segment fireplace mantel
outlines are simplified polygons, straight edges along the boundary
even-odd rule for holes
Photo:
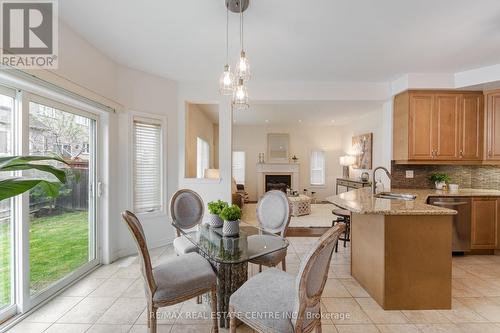
[[[299,169],[300,165],[297,163],[259,163],[256,165],[257,177],[257,194],[259,199],[265,192],[265,175],[291,175],[291,190],[299,190]]]

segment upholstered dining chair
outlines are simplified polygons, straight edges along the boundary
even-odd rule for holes
[[[312,332],[315,328],[317,333],[321,333],[321,311],[320,300],[327,278],[333,250],[340,234],[344,231],[345,225],[339,223],[334,227],[330,228],[309,251],[301,265],[299,272],[296,277],[290,274],[274,268],[268,269],[263,272],[252,277],[232,295],[229,302],[230,320],[230,333],[235,333],[237,320],[241,320],[253,329],[260,332],[301,333]]]
[[[156,267],[152,267],[151,261],[143,229],[141,224],[135,215],[128,211],[124,211],[122,216],[133,236],[139,254],[141,270],[145,284],[145,290],[148,307],[148,318],[147,323],[150,333],[156,333],[157,327],[156,313],[158,308],[164,307],[176,304],[201,295],[208,292],[211,292],[211,302],[213,323],[212,332],[218,333],[217,315],[216,276],[209,262],[197,253],[191,253],[171,258]]]
[[[291,208],[288,200],[286,194],[278,190],[272,190],[265,193],[263,197],[261,197],[257,204],[256,213],[260,228],[271,233],[278,234],[282,237],[285,237],[291,218]],[[250,260],[250,262],[259,265],[259,272],[262,272],[262,266],[275,267],[281,262],[283,271],[286,271],[286,262],[287,248]]]
[[[202,222],[204,211],[204,204],[202,198],[194,191],[187,189],[181,189],[174,194],[170,202],[170,212],[172,220],[183,229],[190,229]],[[177,255],[188,254],[186,253],[197,252],[197,247],[185,237],[180,234],[179,230],[176,229],[177,235],[173,242],[174,249]]]

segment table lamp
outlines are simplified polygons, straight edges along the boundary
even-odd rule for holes
[[[343,167],[343,177],[345,178],[349,178],[349,167],[355,163],[355,156],[347,155],[343,156],[342,155],[339,159],[340,163]]]

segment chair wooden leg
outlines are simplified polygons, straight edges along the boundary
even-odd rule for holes
[[[281,263],[282,265],[282,270],[286,272],[286,257],[284,257]]]
[[[215,286],[211,291],[211,303],[212,317],[213,323],[212,332],[214,333],[218,333],[218,322],[217,303],[217,292]]]
[[[148,324],[149,332],[152,333],[156,333],[157,331],[157,308],[153,306],[150,306],[148,310]]]
[[[229,309],[230,321],[230,333],[236,333],[237,321],[237,319],[232,308]]]
[[[262,265],[259,265],[259,273],[263,272],[262,271]]]
[[[321,320],[320,320],[317,325],[316,328],[316,333],[322,333],[322,331]]]

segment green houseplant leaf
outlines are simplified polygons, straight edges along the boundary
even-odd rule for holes
[[[213,201],[208,203],[208,209],[210,213],[216,215],[220,215],[220,214],[225,207],[228,207],[228,203],[221,200],[216,200],[218,201]]]
[[[429,179],[433,182],[444,182],[448,183],[450,181],[450,177],[447,174],[443,173],[435,173],[431,175]]]
[[[10,198],[23,193],[29,190],[38,185],[42,186],[49,197],[55,197],[58,195],[61,184],[57,182],[52,182],[41,179],[12,178],[0,180],[0,201]]]
[[[59,190],[62,183],[66,183],[67,179],[65,171],[47,164],[35,164],[29,162],[44,161],[56,161],[68,165],[67,162],[57,157],[37,156],[9,156],[9,157],[0,157],[0,172],[9,172],[33,169],[49,173],[55,176],[59,182],[50,181],[43,179],[36,179],[20,177],[7,178],[0,181],[0,201],[6,199],[10,198],[23,193],[38,185],[42,186],[47,195],[51,197],[55,197],[59,194]]]
[[[233,205],[223,208],[220,214],[220,216],[223,220],[228,221],[235,221],[240,219],[241,217],[241,210],[238,206],[233,204]]]

